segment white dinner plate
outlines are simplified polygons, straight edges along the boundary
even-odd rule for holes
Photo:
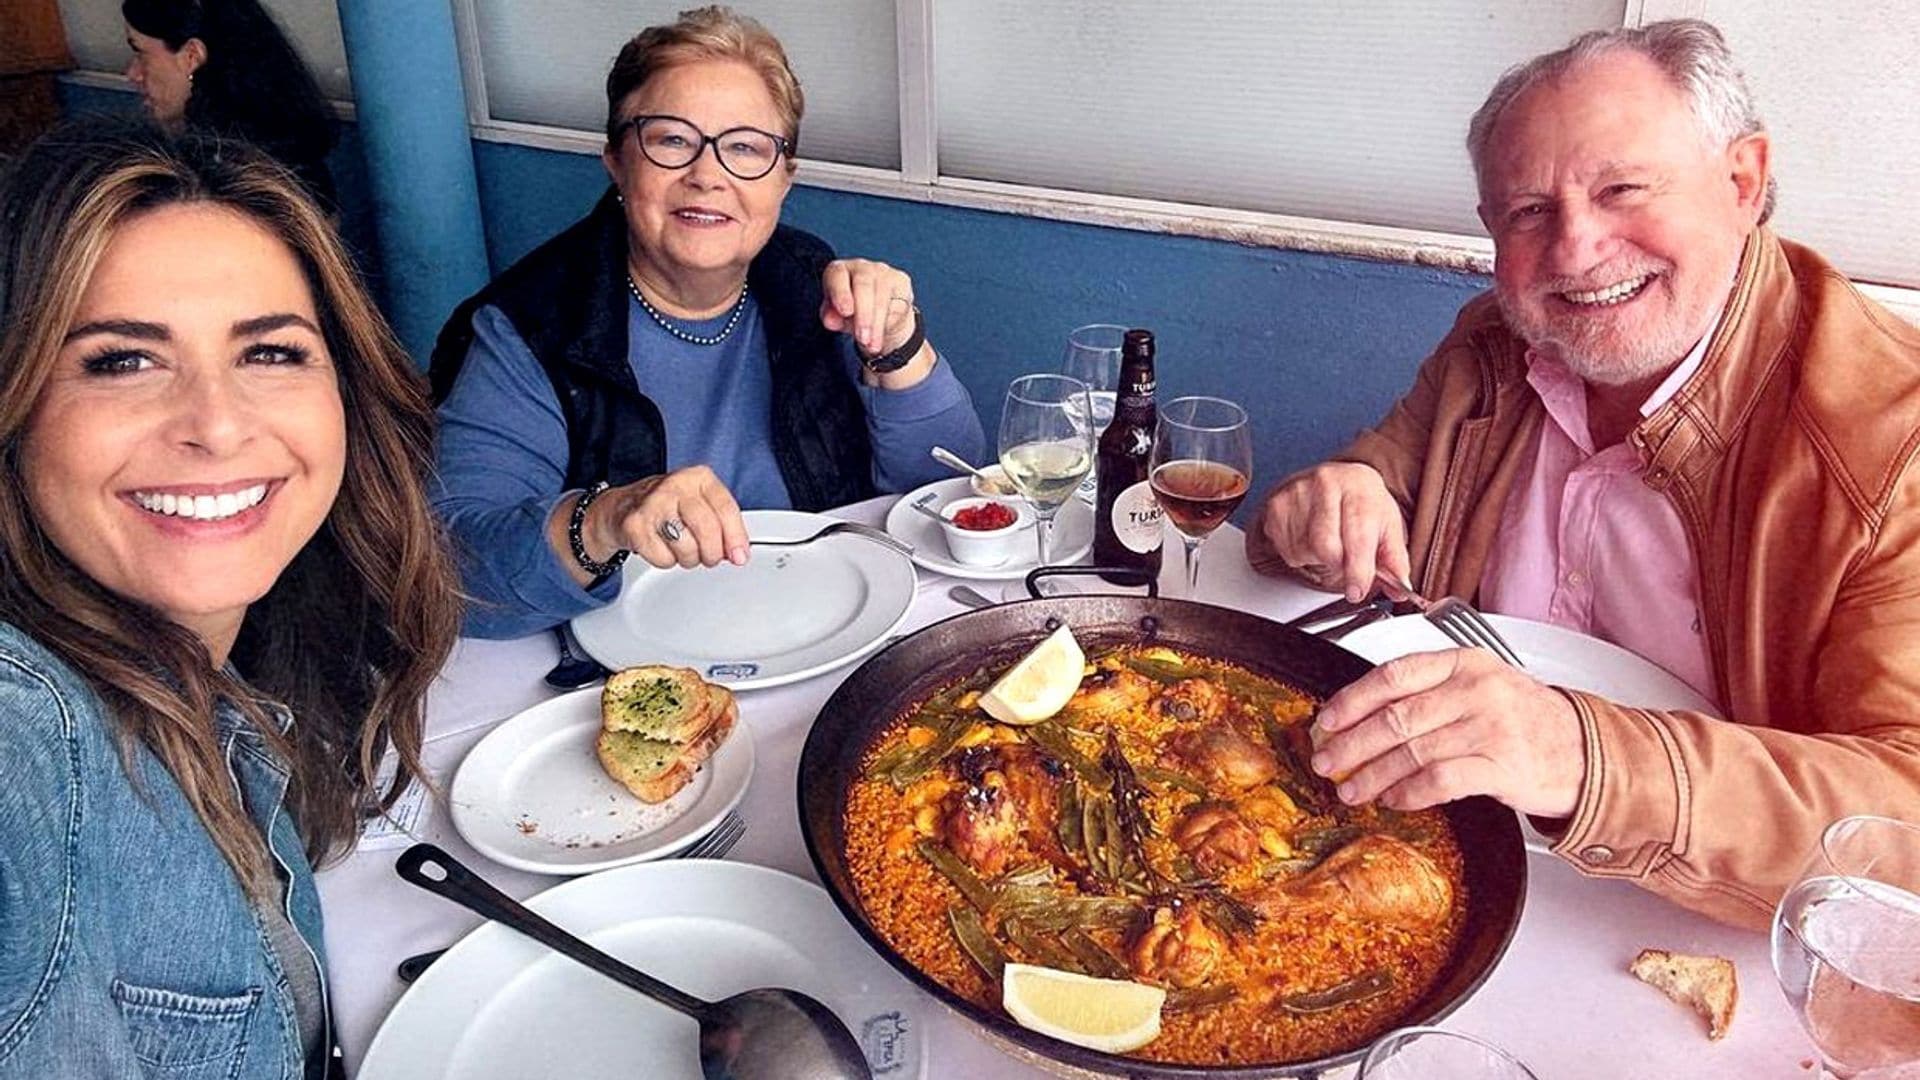
[[[913,510],[911,503],[928,498],[927,507],[936,511],[948,501],[973,496],[969,478],[958,477],[927,484],[901,497],[890,509],[885,522],[886,532],[914,547],[913,561],[925,568],[949,576],[986,580],[1010,580],[1022,578],[1038,565],[1036,541],[1028,534],[1019,555],[998,566],[984,567],[963,564],[952,559],[940,524]],[[1054,526],[1050,556],[1055,566],[1080,562],[1091,548],[1093,539],[1093,507],[1076,498],[1069,499],[1058,512]]]
[[[712,1000],[762,986],[799,989],[831,1007],[859,1040],[878,1079],[911,1080],[925,1075],[923,1038],[927,1001],[860,940],[819,887],[775,870],[727,861],[687,860],[636,865],[564,883],[529,900],[526,906],[596,947],[689,993]],[[407,991],[381,1025],[358,1072],[359,1080],[633,1080],[699,1080],[696,1023],[500,925],[487,923],[460,940]]]
[[[740,690],[776,686],[808,678],[856,660],[881,645],[905,618],[915,596],[916,578],[912,562],[875,541],[840,534],[797,547],[755,547],[746,566],[661,570],[634,558],[626,561],[620,595],[613,603],[572,620],[572,633],[587,653],[603,665],[616,670],[644,663],[691,667],[710,680]],[[820,514],[755,509],[743,515],[751,539],[796,539],[806,537],[837,520]]]
[[[456,772],[448,794],[454,829],[477,851],[502,864],[536,873],[577,875],[664,856],[688,846],[718,823],[743,798],[755,766],[754,742],[746,724],[740,723],[682,790],[660,804],[644,804],[603,770],[593,746],[601,727],[599,687],[560,696],[529,709],[496,726],[469,751]]]
[[[1517,652],[1529,673],[1547,684],[1590,692],[1623,705],[1662,710],[1691,710],[1719,716],[1717,707],[1682,680],[1646,659],[1620,646],[1559,626],[1490,613],[1486,619]],[[1450,649],[1455,644],[1422,616],[1412,615],[1383,620],[1358,629],[1345,637],[1338,644],[1376,664],[1414,652]]]

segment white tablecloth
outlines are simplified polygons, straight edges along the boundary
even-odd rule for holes
[[[1481,1035],[1519,1055],[1545,1080],[1644,1078],[1782,1078],[1811,1076],[1813,1052],[1772,978],[1765,935],[1723,927],[1619,882],[1586,879],[1556,858],[1534,854],[1523,921],[1510,950],[1481,989],[1445,1025]],[[330,982],[339,1034],[350,1063],[356,1066],[384,1017],[406,989],[394,966],[410,954],[445,947],[479,923],[475,915],[402,882],[392,871],[397,849],[358,852],[318,876],[326,917]],[[740,736],[753,737],[759,765],[741,808],[750,828],[730,857],[814,879],[796,817],[795,766],[812,719],[852,666],[801,683],[740,694]],[[448,781],[464,755],[494,724],[553,695],[540,678],[557,659],[550,634],[511,641],[462,640],[430,699],[425,762],[438,780]],[[1626,966],[1642,946],[1726,956],[1737,962],[1743,992],[1729,1036],[1709,1043],[1699,1018],[1628,976]],[[1256,575],[1245,565],[1242,534],[1228,525],[1205,546],[1199,599],[1283,619],[1326,601],[1325,595]],[[1044,1076],[1010,1060],[978,1038],[969,1026],[929,1000],[924,1014],[931,1078]],[[440,845],[521,899],[564,880],[511,870],[481,857],[459,839],[443,812],[433,812],[420,837]],[[910,631],[963,610],[946,595],[954,580],[922,571],[917,599],[902,630]],[[879,524],[890,500],[881,498],[844,509],[839,516]],[[1163,579],[1177,596],[1183,581],[1178,544],[1169,543]],[[990,596],[998,596],[999,582],[975,583]]]

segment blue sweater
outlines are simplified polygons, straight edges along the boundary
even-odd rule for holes
[[[565,422],[550,380],[506,316],[490,305],[475,312],[473,344],[459,378],[440,410],[441,429],[434,500],[459,549],[463,581],[471,598],[464,631],[475,637],[520,637],[554,625],[612,600],[619,590],[617,575],[590,592],[576,583],[546,540],[546,522],[561,499],[569,449]],[[713,470],[745,509],[791,506],[768,438],[771,388],[764,327],[751,295],[738,326],[720,346],[695,346],[665,333],[633,300],[628,303],[629,358],[639,389],[659,407],[666,431],[669,469],[704,463]],[[928,454],[937,443],[976,461],[985,454],[985,438],[969,394],[942,359],[927,378],[912,388],[896,391],[863,386],[850,338],[842,337],[847,376],[859,388],[872,447],[874,485],[882,491],[903,491],[947,474]],[[680,324],[697,337],[719,332],[724,317]]]

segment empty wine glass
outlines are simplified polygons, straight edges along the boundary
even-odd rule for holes
[[[1515,1057],[1491,1043],[1472,1035],[1429,1026],[1412,1026],[1390,1032],[1375,1042],[1360,1067],[1357,1080],[1537,1080],[1534,1073]]]
[[[1864,815],[1843,818],[1828,826],[1774,915],[1771,938],[1773,967],[1784,992],[1821,1054],[1827,1075],[1854,1080],[1910,1080],[1920,1076],[1920,826],[1888,818]]]
[[[1150,466],[1149,481],[1165,515],[1184,539],[1187,598],[1197,594],[1200,544],[1234,512],[1247,495],[1251,478],[1252,452],[1248,415],[1239,405],[1221,398],[1196,396],[1175,398],[1160,407]]]
[[[1082,380],[1052,373],[1021,376],[1011,383],[1004,399],[998,442],[1000,462],[1010,481],[1035,510],[1039,565],[1048,565],[1053,521],[1059,509],[1091,469],[1094,451],[1090,390]]]
[[[1091,324],[1074,329],[1069,333],[1063,359],[1062,372],[1087,384],[1091,392],[1093,434],[1096,441],[1114,416],[1123,342],[1127,327],[1113,324]],[[1079,497],[1090,504],[1097,500],[1097,462],[1077,490]]]

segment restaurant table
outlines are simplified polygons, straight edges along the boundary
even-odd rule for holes
[[[1817,1075],[1814,1052],[1772,977],[1766,934],[1722,926],[1619,881],[1585,878],[1555,856],[1532,852],[1524,916],[1509,950],[1483,986],[1442,1025],[1489,1039],[1525,1060],[1542,1080],[1649,1078],[1785,1078]],[[357,1066],[383,1019],[407,988],[394,971],[401,958],[450,945],[480,922],[476,915],[401,881],[392,870],[399,848],[361,850],[319,873],[335,1023],[350,1066]],[[818,881],[806,856],[796,812],[796,767],[804,739],[819,709],[856,664],[796,683],[739,694],[740,720],[735,736],[753,738],[758,765],[740,809],[749,829],[729,857]],[[467,752],[497,723],[554,695],[541,679],[558,658],[552,634],[505,641],[462,639],[429,698],[424,764],[444,789]],[[1628,975],[1627,966],[1642,947],[1723,956],[1736,962],[1742,992],[1729,1035],[1710,1043],[1701,1018]],[[1246,565],[1243,534],[1229,524],[1206,543],[1198,599],[1278,619],[1294,616],[1329,599],[1301,585],[1258,576]],[[923,995],[923,1033],[929,1078],[1044,1076],[995,1050],[964,1020]],[[567,880],[509,869],[476,853],[459,838],[442,806],[433,808],[418,832],[520,899]],[[900,633],[906,633],[965,610],[946,593],[956,580],[919,568],[918,593]],[[1176,597],[1185,587],[1179,544],[1169,535],[1162,580]],[[893,496],[844,507],[835,516],[879,525]],[[999,582],[972,582],[992,597]]]

